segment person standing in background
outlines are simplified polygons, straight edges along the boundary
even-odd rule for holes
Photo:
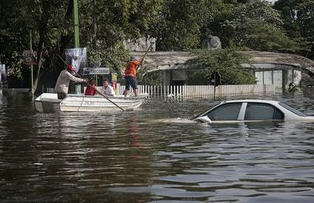
[[[136,75],[137,67],[141,65],[143,61],[144,57],[139,61],[133,56],[131,56],[130,60],[127,65],[125,71],[125,89],[123,93],[124,96],[127,96],[129,89],[130,91],[130,86],[131,86],[134,92],[135,96],[137,96],[137,86]]]

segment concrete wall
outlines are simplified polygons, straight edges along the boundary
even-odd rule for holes
[[[257,84],[264,85],[262,84],[269,85],[274,85],[275,89],[278,91],[287,90],[290,83],[294,83],[296,85],[300,85],[300,84],[302,77],[301,71],[293,69],[277,70],[269,70],[265,69],[267,70],[260,70],[255,72],[255,76],[257,81]]]

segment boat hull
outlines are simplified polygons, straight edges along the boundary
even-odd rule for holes
[[[57,98],[57,94],[47,93],[43,93],[43,94],[36,98],[35,101],[35,107],[36,111],[44,113],[59,112],[60,110],[60,102],[62,101]]]
[[[35,107],[38,112],[48,113],[55,112],[88,112],[109,112],[120,111],[122,110],[115,105],[116,103],[120,107],[125,110],[132,110],[137,108],[142,105],[146,97],[145,95],[137,97],[122,97],[124,96],[111,97],[109,98],[112,102],[101,96],[96,96],[74,95],[69,95],[63,100],[57,100],[57,94],[49,93],[44,93],[37,98],[36,97],[35,103]]]

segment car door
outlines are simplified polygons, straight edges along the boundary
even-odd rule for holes
[[[284,120],[284,115],[279,109],[272,105],[267,103],[249,102],[248,102],[246,106],[246,108],[244,116],[244,121],[247,122],[251,122],[270,121],[280,121]]]
[[[226,103],[218,106],[207,113],[206,116],[210,119],[212,123],[222,123],[239,122],[238,120],[240,112],[241,112],[242,102],[234,102],[232,103]]]

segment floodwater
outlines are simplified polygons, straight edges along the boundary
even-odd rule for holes
[[[109,115],[98,113],[79,113],[42,114],[35,112],[31,99],[26,94],[19,94],[7,97],[0,97],[0,202],[140,202],[287,202],[314,202],[314,123],[291,122],[209,125],[190,122],[185,119],[205,110],[212,104],[212,100],[202,99],[178,101],[171,99],[166,101],[156,100],[147,102],[140,110]],[[308,114],[314,114],[314,100],[307,95],[314,95],[313,89],[293,95],[278,95],[265,97],[280,100]]]

